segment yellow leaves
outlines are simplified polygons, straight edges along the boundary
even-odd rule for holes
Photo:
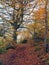
[[[33,24],[30,24],[26,27],[30,28],[33,28]]]
[[[38,3],[41,3],[42,0],[38,0]]]
[[[6,46],[6,43],[4,38],[2,37],[0,37],[0,48],[2,48]]]
[[[40,6],[43,2],[45,5],[46,0],[38,0],[38,4],[36,4]]]

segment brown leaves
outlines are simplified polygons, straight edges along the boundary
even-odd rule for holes
[[[45,54],[44,53],[43,50],[44,52],[44,48],[41,46],[39,45],[41,44],[40,42],[38,47],[41,48],[39,52],[39,50],[35,52],[36,46],[32,46],[29,44],[21,44],[16,46],[15,50],[11,49],[8,50],[6,54],[4,54],[0,55],[0,57],[2,60],[4,64],[8,65],[12,64],[13,65],[41,65],[41,64],[45,65],[45,63],[43,63],[43,59],[44,59],[49,56],[49,55]],[[34,45],[34,42],[30,42],[32,41],[28,42],[29,43],[33,43]],[[39,54],[40,56],[38,57]],[[40,54],[42,54],[44,55],[42,55]],[[42,60],[41,57],[42,56]],[[42,42],[42,44],[43,44],[43,43]],[[7,55],[8,55],[8,56],[7,57]]]

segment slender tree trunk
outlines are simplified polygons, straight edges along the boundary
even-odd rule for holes
[[[34,28],[34,41],[36,37],[36,27],[35,27]],[[36,23],[36,20],[34,23],[34,27]]]
[[[16,20],[15,13],[16,15],[15,10],[15,5],[14,3],[14,8],[13,15],[13,19],[14,23],[13,21],[14,26],[13,24],[14,29],[13,38],[14,41],[16,41],[16,33],[15,24]]]
[[[34,26],[34,42],[37,34],[36,33],[36,16],[35,14]]]
[[[47,37],[48,29],[48,25],[47,14],[47,6],[48,0],[46,0],[45,9],[45,40],[44,40],[46,47],[46,52],[48,52],[48,48]]]

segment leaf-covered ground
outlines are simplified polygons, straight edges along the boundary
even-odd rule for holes
[[[28,42],[28,44],[21,44],[17,45],[15,49],[9,49],[6,53],[2,54],[0,54],[0,65],[49,65],[49,53],[46,53],[45,50],[44,46],[42,42],[39,43],[41,44],[37,43]],[[31,44],[30,45],[30,43],[31,43]]]

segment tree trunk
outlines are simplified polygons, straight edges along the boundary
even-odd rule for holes
[[[45,9],[45,40],[44,40],[46,48],[46,52],[48,52],[48,48],[47,37],[48,29],[48,25],[47,14],[47,6],[48,0],[46,0]]]
[[[19,7],[18,13],[19,11],[20,10],[21,10],[21,13],[19,18],[18,19],[19,14],[17,14],[17,17],[15,11],[15,5],[14,7],[13,18],[14,23],[13,24],[14,29],[13,40],[17,42],[17,37],[16,33],[18,28],[20,28],[21,23],[22,25],[23,19],[23,6],[20,8]],[[23,2],[23,0],[21,3],[22,6]],[[18,23],[19,21],[19,25]]]

